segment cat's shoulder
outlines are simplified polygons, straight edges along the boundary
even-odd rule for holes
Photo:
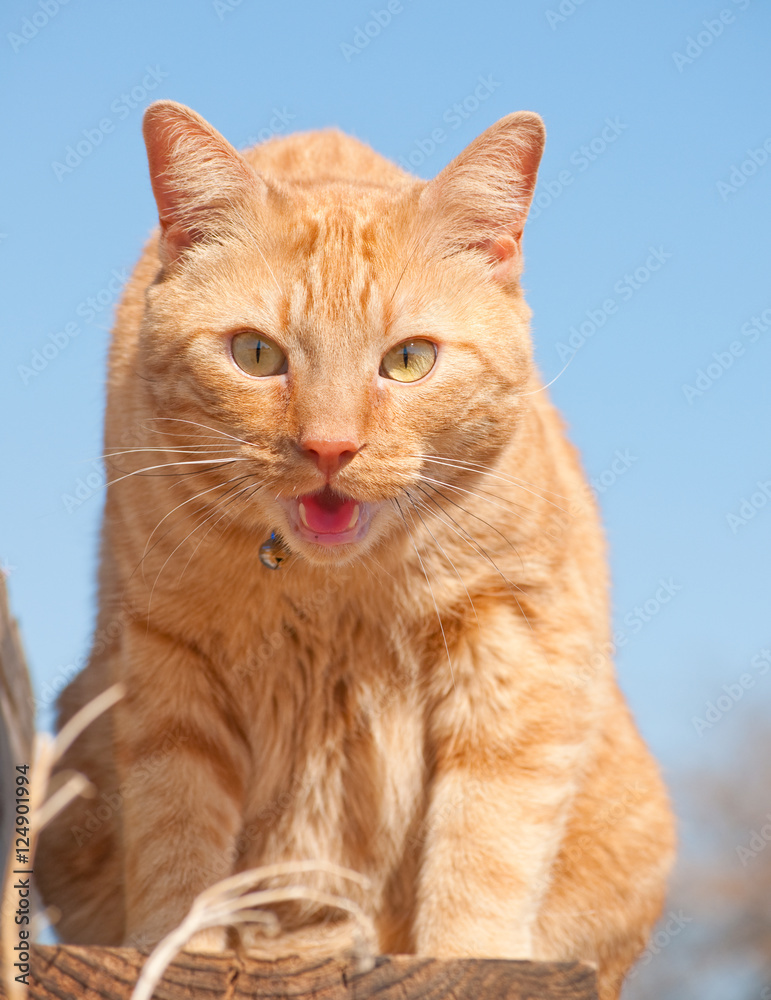
[[[331,183],[340,182],[398,186],[414,183],[415,179],[375,151],[364,142],[334,127],[321,130],[295,133],[284,137],[278,137],[241,152],[249,164],[268,178],[302,184]]]

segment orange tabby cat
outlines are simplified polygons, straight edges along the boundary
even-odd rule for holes
[[[603,1000],[614,997],[659,913],[673,850],[672,822],[663,786],[617,688],[610,656],[606,566],[597,515],[577,460],[533,366],[526,305],[520,285],[522,233],[544,140],[542,120],[524,111],[499,120],[428,184],[409,176],[355,140],[332,130],[277,139],[240,155],[195,112],[165,100],[147,110],[144,130],[161,225],[132,277],[119,309],[110,363],[106,440],[110,476],[103,531],[98,631],[89,665],[61,696],[60,723],[115,679],[125,684],[126,698],[81,737],[65,762],[93,778],[98,798],[76,802],[42,838],[38,869],[44,897],[61,910],[60,932],[70,942],[155,942],[181,920],[197,893],[230,872],[278,860],[322,858],[368,875],[368,893],[326,875],[302,881],[347,894],[373,916],[382,952],[585,960],[597,963]],[[333,916],[310,902],[281,914],[287,931]],[[116,447],[127,435],[142,447]]]

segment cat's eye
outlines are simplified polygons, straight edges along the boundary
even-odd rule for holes
[[[437,353],[436,345],[432,342],[424,339],[407,340],[393,347],[383,358],[380,369],[380,374],[385,377],[402,382],[414,382],[422,378],[429,373],[435,364]]]
[[[250,330],[237,333],[233,338],[231,343],[232,355],[237,365],[246,373],[253,376],[266,377],[284,373],[287,368],[287,360],[285,354],[274,342],[257,331]]]

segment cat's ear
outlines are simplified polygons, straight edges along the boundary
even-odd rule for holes
[[[184,251],[198,243],[222,238],[232,228],[235,208],[246,199],[263,198],[265,185],[236,150],[196,112],[176,102],[166,100],[153,103],[145,113],[143,127],[152,186],[158,209],[161,231],[161,258],[164,265],[174,263]]]
[[[489,260],[494,277],[505,283],[518,277],[521,270],[521,237],[535,187],[537,172],[545,140],[545,129],[542,119],[533,112],[517,112],[502,118],[476,139],[433,180],[426,186],[421,195],[421,206],[427,217],[427,239],[446,255],[469,249],[481,250]]]

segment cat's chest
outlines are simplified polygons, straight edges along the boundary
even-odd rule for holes
[[[362,757],[389,743],[392,731],[402,725],[423,725],[420,689],[420,655],[404,636],[375,620],[366,620],[353,604],[342,608],[326,600],[311,613],[290,611],[276,616],[271,630],[260,629],[253,644],[233,667],[240,700],[256,766],[280,756],[285,766],[299,767],[312,758],[332,761]]]
[[[401,642],[397,633],[364,622],[353,611],[322,603],[315,613],[278,617],[276,628],[261,636],[243,702],[249,706],[246,728],[251,746],[252,766],[244,812],[248,861],[252,863],[289,857],[324,857],[365,870],[398,853],[424,798],[424,709],[420,692],[418,659],[409,643]]]

